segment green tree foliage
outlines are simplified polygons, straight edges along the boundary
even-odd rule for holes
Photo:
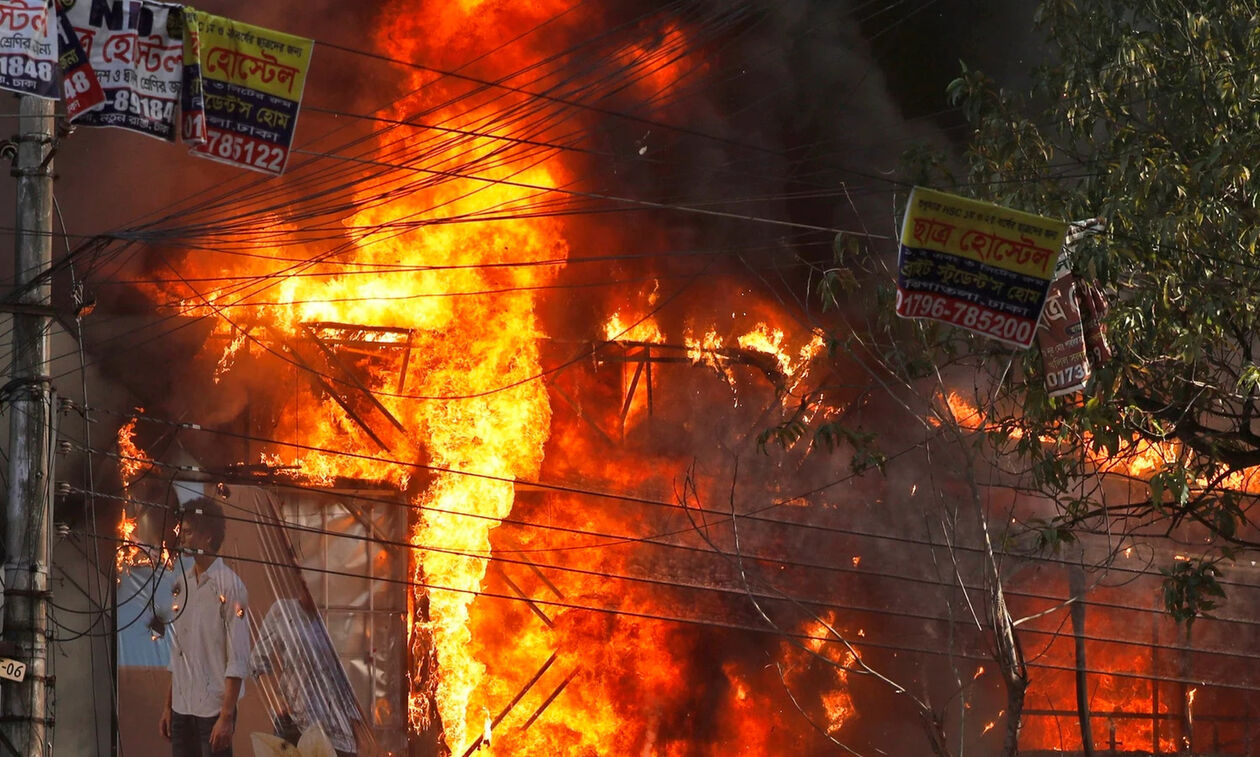
[[[1211,607],[1205,596],[1216,596],[1216,558],[1260,545],[1250,520],[1258,484],[1239,482],[1248,471],[1260,480],[1260,409],[1258,405],[1260,330],[1260,183],[1252,172],[1260,163],[1260,7],[1242,1],[1120,0],[1105,2],[1046,1],[1038,19],[1053,46],[1053,58],[1035,74],[1032,90],[1013,94],[966,66],[948,91],[975,129],[966,164],[966,194],[1065,220],[1103,216],[1108,231],[1078,248],[1071,265],[1078,276],[1101,286],[1110,295],[1109,333],[1115,357],[1097,368],[1092,385],[1080,396],[1057,399],[1046,396],[1035,354],[1023,361],[1022,377],[1007,383],[1006,413],[991,422],[1027,432],[1006,446],[1023,460],[1038,489],[1062,504],[1052,526],[1057,544],[1065,530],[1113,529],[1118,521],[1159,533],[1182,529],[1206,531],[1212,540],[1196,571],[1182,565],[1165,571],[1168,606],[1185,621]],[[1078,483],[1097,474],[1100,454],[1116,459],[1139,452],[1144,440],[1173,452],[1122,497],[1101,486],[1082,496]]]

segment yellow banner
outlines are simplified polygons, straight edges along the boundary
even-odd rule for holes
[[[312,40],[239,22],[197,10],[197,26],[200,37],[203,76],[294,102],[301,99],[313,44]]]
[[[943,252],[1050,282],[1068,226],[1065,222],[915,186],[912,193],[903,225],[901,244],[906,247]]]

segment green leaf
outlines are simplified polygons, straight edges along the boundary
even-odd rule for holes
[[[759,433],[756,439],[756,445],[760,453],[768,455],[767,445],[773,441],[785,450],[794,445],[806,432],[806,425],[798,419],[789,419],[781,424],[768,428]]]
[[[1244,366],[1240,373],[1237,385],[1238,392],[1244,395],[1254,393],[1260,386],[1260,366],[1254,363],[1251,363]]]
[[[1165,607],[1175,620],[1190,626],[1199,617],[1212,617],[1209,612],[1216,608],[1216,602],[1209,597],[1223,598],[1227,595],[1217,579],[1223,575],[1217,567],[1218,560],[1197,558],[1175,562],[1172,567],[1160,569],[1163,576],[1163,592]]]

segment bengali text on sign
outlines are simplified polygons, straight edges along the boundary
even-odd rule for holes
[[[1031,346],[1067,227],[1064,222],[918,187],[912,191],[902,229],[899,257],[896,311],[900,317],[930,319],[952,324],[1021,348]]]
[[[270,174],[281,174],[287,162],[296,124],[313,44],[310,40],[196,11],[194,32],[200,56],[196,77],[201,81],[200,98],[204,120],[204,141],[193,148],[194,154]]]

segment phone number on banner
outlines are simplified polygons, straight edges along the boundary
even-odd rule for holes
[[[39,61],[20,54],[12,54],[8,55],[0,55],[0,74],[11,79],[27,79],[40,82],[51,82],[53,78],[53,63],[49,61]]]
[[[273,145],[249,136],[229,133],[211,129],[207,129],[207,143],[197,150],[223,160],[278,174],[283,170],[287,153],[285,148]]]
[[[920,292],[906,293],[898,289],[896,303],[896,311],[899,316],[910,318],[929,318],[953,324],[1001,340],[1026,346],[1031,343],[1035,323],[1028,319],[999,312],[952,297]]]

